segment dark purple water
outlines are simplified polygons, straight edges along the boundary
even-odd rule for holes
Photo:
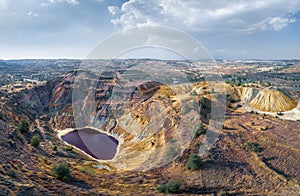
[[[81,129],[78,129],[68,133],[67,134],[62,136],[61,139],[71,145],[75,146],[94,158],[102,160],[109,160],[113,158],[117,152],[118,142],[114,137],[104,134],[106,133],[101,133],[96,130],[89,128],[85,128]]]

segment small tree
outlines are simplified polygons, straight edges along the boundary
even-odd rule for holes
[[[197,93],[194,89],[191,93],[190,91],[190,96],[196,96],[197,94]]]
[[[66,146],[65,149],[67,151],[72,151],[73,149],[73,147],[71,146]]]
[[[199,169],[201,165],[201,159],[199,155],[195,154],[191,154],[187,161],[186,166],[189,169],[194,170],[192,171]]]
[[[166,151],[166,156],[170,158],[171,158],[175,157],[178,153],[178,152],[174,147],[170,146],[169,146]]]
[[[56,178],[65,182],[69,182],[71,179],[70,171],[69,167],[64,164],[60,163],[59,165],[54,166],[54,168],[52,170],[52,175]]]
[[[200,123],[196,129],[195,128],[194,134],[194,138],[196,138],[203,134],[206,134],[206,130],[203,125],[202,122],[201,125]]]
[[[24,118],[22,118],[20,122],[18,124],[18,129],[21,133],[25,133],[30,131],[29,130],[30,125],[28,120]]]
[[[203,95],[200,99],[199,104],[200,107],[205,108],[206,106],[206,99]]]
[[[159,192],[164,193],[178,193],[180,186],[180,182],[175,181],[171,181],[165,184],[160,185],[157,189]]]
[[[218,196],[228,196],[230,194],[226,191],[220,191],[218,194]]]
[[[52,148],[52,150],[57,151],[57,145],[53,145]]]
[[[247,142],[245,145],[245,149],[255,152],[260,152],[264,149],[261,147],[256,143],[251,142]]]
[[[230,107],[231,103],[233,103],[234,102],[231,96],[229,94],[227,97],[227,107]]]
[[[41,140],[39,136],[36,135],[32,137],[31,140],[31,145],[34,147],[40,146],[39,145],[41,141]]]

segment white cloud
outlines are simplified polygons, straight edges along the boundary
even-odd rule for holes
[[[74,5],[79,4],[79,1],[77,0],[48,0],[49,2],[53,4],[58,3],[68,3]],[[45,2],[44,5],[46,5]]]
[[[268,23],[270,27],[277,31],[279,31],[289,24],[292,23],[296,22],[296,19],[295,18],[279,17],[274,17],[273,19],[272,17]]]
[[[36,13],[32,13],[34,12],[30,11],[25,15],[30,16],[38,16],[38,14]]]
[[[296,21],[293,15],[300,11],[300,0],[293,0],[289,1],[281,0],[256,0],[250,1],[246,0],[236,1],[222,1],[212,0],[208,2],[204,2],[196,0],[154,0],[150,1],[146,0],[130,0],[126,2],[119,8],[112,6],[108,8],[113,15],[117,15],[119,13],[118,17],[111,21],[114,25],[127,28],[150,25],[164,25],[192,31],[207,31],[219,29],[221,31],[239,31],[252,32],[260,30],[272,30],[279,31],[291,23]]]
[[[113,15],[115,15],[119,13],[119,8],[116,6],[108,6],[108,11]]]

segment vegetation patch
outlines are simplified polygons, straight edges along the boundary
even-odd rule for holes
[[[67,151],[72,151],[73,149],[73,147],[71,146],[66,146],[65,149]]]
[[[30,126],[29,122],[26,118],[22,118],[20,122],[19,121],[17,128],[18,126],[18,130],[22,133],[24,133],[29,132],[29,128]]]
[[[260,152],[264,149],[261,147],[256,143],[250,142],[247,142],[245,145],[245,149],[249,150],[253,152]]]
[[[188,159],[186,163],[186,167],[189,169],[194,171],[200,169],[201,163],[202,161],[200,156],[196,154],[191,154]]]
[[[52,148],[52,150],[57,151],[57,145],[53,145]]]
[[[65,182],[69,182],[71,179],[72,178],[70,174],[70,170],[69,167],[62,163],[61,163],[58,165],[54,166],[51,173],[52,175],[53,176],[58,179]]]
[[[203,125],[202,122],[201,125],[200,123],[194,131],[194,138],[196,138],[200,136],[201,135],[202,135],[206,134],[206,130]]]
[[[31,140],[31,145],[34,147],[38,147],[41,141],[40,137],[36,135],[32,137]]]
[[[160,185],[157,189],[159,192],[164,193],[178,193],[180,186],[180,182],[175,181],[171,181],[165,184]]]

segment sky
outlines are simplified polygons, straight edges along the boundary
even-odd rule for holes
[[[86,58],[95,46],[112,35],[124,30],[134,28],[141,28],[151,26],[173,28],[190,35],[200,42],[215,59],[300,59],[300,0],[230,0],[226,1],[214,0],[207,1],[197,0],[89,0],[0,0],[0,59],[20,59],[37,58],[41,59],[56,58],[71,58],[82,59]],[[159,51],[154,52],[149,51],[145,52],[135,53],[135,55],[144,53],[151,57],[159,56]]]

